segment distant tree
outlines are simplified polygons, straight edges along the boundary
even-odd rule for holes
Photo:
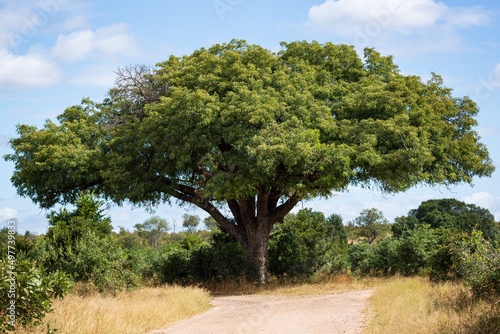
[[[156,251],[160,245],[160,241],[162,236],[170,229],[170,227],[166,219],[164,219],[158,216],[153,216],[141,224],[137,224],[134,226],[138,233],[140,237],[147,239],[149,243]]]
[[[183,227],[186,228],[188,233],[192,233],[192,232],[196,231],[197,226],[200,224],[200,219],[198,216],[194,215],[184,214],[183,217]]]
[[[119,226],[119,231],[116,235],[116,238],[117,242],[121,247],[125,249],[144,248],[143,241],[143,239],[139,236],[137,231],[133,232],[128,231],[123,227]]]
[[[348,242],[346,231],[343,222],[342,216],[334,213],[327,218],[326,219],[327,230],[326,232],[326,236],[342,244],[347,244],[347,240]]]
[[[499,237],[499,231],[494,217],[489,210],[451,198],[449,199],[435,199],[422,202],[417,209],[410,210],[406,217],[399,217],[393,227],[393,231],[396,235],[400,235],[404,230],[408,231],[413,229],[417,226],[427,224],[434,229],[441,227],[452,230],[469,233],[473,230],[477,230],[481,231],[486,239],[494,239]]]
[[[203,222],[206,227],[209,231],[214,233],[220,231],[220,226],[214,218],[210,216],[209,216],[205,218]]]
[[[354,225],[358,227],[358,235],[362,237],[366,237],[369,244],[372,244],[375,240],[378,237],[388,230],[388,220],[384,217],[382,212],[374,208],[362,210],[359,216],[353,220]]]

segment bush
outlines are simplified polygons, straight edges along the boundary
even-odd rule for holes
[[[15,262],[13,271],[16,277],[11,276],[11,263],[4,261],[0,261],[0,331],[15,330],[16,325],[27,326],[34,326],[39,325],[44,318],[45,314],[52,311],[52,306],[51,298],[61,298],[72,288],[73,283],[69,276],[63,273],[56,271],[47,276],[31,261],[25,260],[20,262]],[[15,306],[10,305],[12,300],[15,300]],[[11,312],[15,312],[15,319]]]
[[[244,276],[250,279],[256,277],[257,271],[255,265],[248,260],[241,245],[234,240],[235,239],[225,232],[216,232],[210,244],[200,243],[198,247],[190,249],[181,248],[173,249],[167,252],[159,271],[161,281],[165,283],[171,283],[182,284],[219,281],[218,282],[228,279],[237,279]],[[183,246],[187,243],[181,242]]]
[[[162,283],[177,284],[187,284],[191,280],[191,276],[189,268],[189,258],[190,252],[185,249],[174,249],[167,254],[166,258],[160,266],[159,271],[160,279]]]
[[[460,264],[460,271],[466,285],[470,286],[476,295],[491,294],[500,294],[500,252],[496,249],[487,241],[483,237],[481,231],[473,231],[471,235],[462,239],[459,246],[460,248],[459,256]]]
[[[268,246],[268,272],[281,278],[286,275],[289,276],[299,276],[305,272],[304,266],[305,261],[302,249],[297,236],[291,232],[287,232],[282,229],[277,229],[271,234]]]
[[[430,270],[431,259],[437,251],[438,242],[438,238],[434,230],[430,229],[428,225],[418,226],[415,230],[410,231],[403,238],[399,240],[396,251],[393,267],[393,269],[403,275],[407,276],[426,273]]]
[[[431,266],[431,261],[436,253],[439,239],[435,231],[430,229],[429,226],[421,226],[407,233],[400,239],[391,237],[383,239],[378,245],[357,244],[349,246],[348,255],[349,261],[352,271],[358,271],[363,274],[376,273],[390,274],[391,273],[399,273],[406,276],[418,274],[429,273]]]
[[[358,272],[364,274],[368,274],[377,268],[374,264],[377,262],[376,257],[374,250],[373,251],[374,246],[366,244],[354,244],[349,247],[348,252],[348,259],[352,272]]]
[[[74,277],[75,281],[81,281],[90,283],[101,293],[105,294],[109,293],[113,294],[117,291],[122,290],[129,290],[138,287],[140,283],[140,277],[136,274],[126,268],[126,257],[124,252],[114,241],[107,237],[101,238],[89,231],[76,242],[74,249],[69,249],[67,253],[68,263],[66,270]]]

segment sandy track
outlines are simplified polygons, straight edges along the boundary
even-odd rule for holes
[[[367,289],[335,294],[293,297],[279,296],[243,296],[217,297],[213,299],[212,303],[215,307],[200,315],[179,322],[165,329],[152,332],[156,334],[174,333],[179,334],[246,334],[267,333],[272,334],[289,333],[360,333],[365,323],[367,315],[365,311],[367,304],[367,300],[371,295],[374,289]]]

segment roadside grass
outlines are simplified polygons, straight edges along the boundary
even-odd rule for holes
[[[500,333],[500,311],[499,300],[490,297],[474,298],[469,289],[463,286],[460,282],[452,283],[431,283],[427,278],[419,277],[404,278],[394,277],[379,285],[370,300],[372,320],[363,333],[377,334],[385,333],[453,333],[461,334],[484,333]]]
[[[47,325],[52,329],[57,329],[57,334],[98,334],[102,333],[111,334],[121,334],[128,333],[133,334],[144,333],[163,328],[177,321],[194,316],[207,310],[211,307],[209,303],[211,298],[207,291],[196,287],[163,286],[155,288],[143,288],[128,293],[120,292],[113,296],[102,296],[98,294],[89,294],[82,296],[75,294],[68,295],[62,300],[55,300],[53,304],[55,311],[45,317],[43,324],[34,328],[18,330],[17,332],[22,334],[47,333]]]
[[[266,285],[259,285],[245,279],[242,279],[238,281],[230,280],[222,282],[207,284],[201,286],[215,296],[240,295],[250,295],[254,294],[261,295],[276,295],[293,296],[336,293],[363,289],[377,286],[386,280],[382,278],[367,277],[363,278],[348,274],[332,275],[319,276],[312,279],[301,280],[299,279],[290,280],[284,279],[278,279],[275,277],[270,277]]]

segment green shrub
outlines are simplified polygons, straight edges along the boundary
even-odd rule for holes
[[[177,284],[185,284],[189,282],[191,278],[189,267],[189,258],[190,252],[185,249],[174,249],[167,254],[166,258],[160,266],[159,273],[160,279],[162,283]]]
[[[18,325],[25,326],[34,326],[39,325],[44,318],[45,314],[52,311],[51,298],[61,298],[72,288],[73,283],[69,276],[63,273],[57,271],[47,275],[44,273],[31,261],[24,260],[24,261],[12,263],[14,276],[11,275],[11,263],[4,261],[0,261],[0,331],[14,330]],[[15,304],[10,303],[15,300]]]
[[[257,271],[255,267],[246,256],[245,251],[239,243],[232,237],[225,232],[218,232],[213,235],[213,238],[210,244],[203,243],[199,243],[197,247],[188,250],[184,247],[180,248],[173,248],[165,253],[159,271],[161,281],[165,283],[171,283],[182,284],[221,281],[228,279],[237,279],[245,276],[250,279],[254,278]],[[180,242],[183,246],[187,243]]]
[[[72,275],[76,281],[81,281],[89,283],[95,286],[96,290],[104,294],[110,293],[113,294],[117,291],[122,290],[129,290],[140,286],[140,276],[126,268],[126,256],[122,249],[114,241],[107,237],[101,238],[88,230],[76,243],[73,249],[69,249],[66,254],[68,261],[66,271]]]
[[[429,225],[424,225],[418,227],[415,229],[408,232],[404,237],[399,240],[394,260],[393,269],[403,275],[407,276],[426,273],[430,270],[431,260],[436,252],[438,245],[438,238],[434,230],[430,229]]]
[[[231,236],[225,232],[216,232],[213,236],[210,245],[204,245],[199,248],[192,251],[189,265],[192,271],[192,275],[195,280],[204,282],[217,281],[222,281],[228,279],[237,279],[244,276],[250,279],[256,278],[257,269],[255,265],[247,258],[246,253],[242,246]]]
[[[272,274],[282,278],[284,276],[293,276],[293,277],[302,275],[305,271],[305,261],[302,249],[297,236],[293,233],[285,231],[282,229],[277,229],[271,233],[271,234],[268,246],[268,271]]]
[[[494,248],[493,245],[484,239],[480,231],[473,231],[469,237],[464,237],[460,243],[459,262],[460,260],[460,271],[466,285],[470,286],[476,295],[491,294],[500,294],[500,251]]]
[[[374,265],[377,261],[375,253],[372,245],[364,244],[352,244],[348,250],[348,259],[352,272],[358,272],[364,274],[368,274],[377,268]]]

